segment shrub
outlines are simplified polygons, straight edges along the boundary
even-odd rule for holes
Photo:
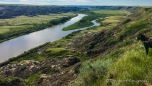
[[[83,66],[80,68],[80,73],[78,75],[78,79],[77,77],[75,84],[74,82],[74,86],[91,86],[95,84],[100,84],[103,78],[106,74],[106,73],[110,67],[112,63],[112,60],[110,59],[106,60],[105,61],[103,60],[99,60],[92,63],[93,62],[89,61],[84,62]]]

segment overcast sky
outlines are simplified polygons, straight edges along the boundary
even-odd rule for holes
[[[152,6],[152,0],[0,0],[0,4],[27,4],[42,5],[123,5],[127,6],[125,5],[130,6]]]

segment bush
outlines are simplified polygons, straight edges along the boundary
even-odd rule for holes
[[[112,63],[112,61],[113,60],[109,59],[107,60],[103,61],[105,60],[100,60],[93,62],[93,63],[89,61],[85,62],[84,63],[82,67],[80,69],[80,73],[78,75],[78,79],[77,77],[75,84],[74,82],[74,86],[91,86],[96,84],[96,85],[101,83],[101,82],[103,78],[106,74],[106,73],[110,67]]]

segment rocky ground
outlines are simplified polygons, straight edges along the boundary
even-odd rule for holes
[[[4,77],[8,77],[12,76],[14,77],[18,77],[22,79],[27,79],[31,77],[31,75],[36,74],[40,74],[32,84],[29,85],[37,85],[54,86],[66,86],[70,85],[71,81],[72,80],[76,78],[76,74],[78,73],[78,70],[80,66],[80,62],[79,58],[75,57],[71,58],[63,58],[59,60],[60,59],[52,59],[45,61],[33,61],[29,60],[22,62],[18,64],[9,64],[5,66],[1,67],[0,75]],[[26,81],[25,84],[28,84]],[[19,78],[18,81],[20,81]],[[13,82],[12,83],[13,85]]]

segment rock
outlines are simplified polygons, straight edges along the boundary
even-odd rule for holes
[[[63,67],[68,67],[77,63],[81,61],[77,58],[75,57],[73,58],[69,58],[65,63],[64,65],[63,63]]]
[[[76,66],[71,69],[71,71],[70,69],[68,73],[71,75],[72,74],[79,73],[79,68],[81,67],[81,63],[79,63],[75,65]]]

